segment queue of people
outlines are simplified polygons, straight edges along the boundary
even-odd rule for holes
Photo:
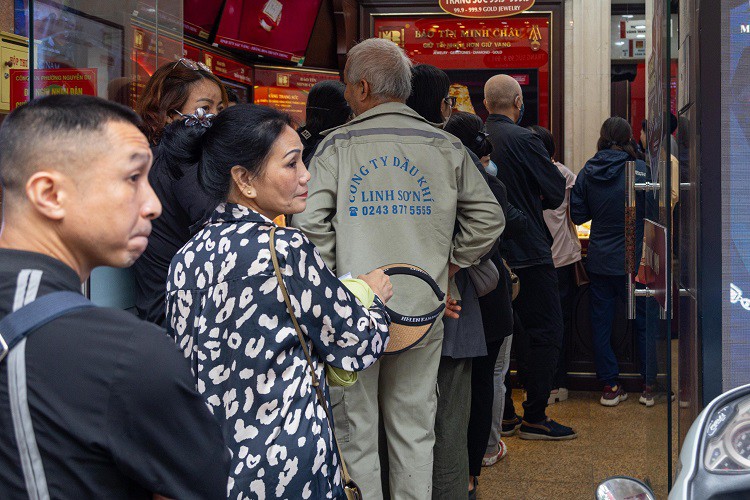
[[[614,213],[625,160],[635,159],[628,123],[612,117],[604,124],[597,154],[577,177],[554,159],[555,147],[549,130],[518,126],[525,110],[521,85],[507,74],[494,76],[485,83],[486,124],[476,115],[456,111],[447,74],[435,66],[413,65],[400,47],[384,39],[367,39],[349,50],[342,82],[321,82],[310,91],[306,124],[298,129],[287,114],[267,107],[231,103],[226,88],[204,65],[184,59],[161,66],[147,83],[136,112],[91,96],[53,96],[34,100],[10,114],[0,129],[0,164],[4,223],[0,239],[0,316],[16,335],[0,353],[0,420],[9,431],[0,434],[0,498],[24,498],[476,498],[481,468],[494,465],[509,453],[501,437],[518,432],[521,439],[556,441],[577,438],[575,429],[547,417],[546,406],[567,399],[563,338],[570,333],[570,302],[582,256],[573,224],[594,219],[588,263],[598,371],[604,388],[600,403],[613,407],[627,397],[617,378],[617,363],[609,345],[614,301],[624,293],[623,267],[611,267],[624,248],[624,218]],[[95,267],[104,265],[134,269],[138,316],[81,302],[76,308],[52,292],[77,292]],[[527,395],[522,416],[516,416],[507,385],[512,345],[516,349],[519,374]],[[642,404],[653,405],[655,358],[644,356]],[[30,320],[30,304],[47,295],[57,312],[37,325]],[[641,352],[654,353],[647,329],[638,327]],[[419,330],[410,345],[398,349],[405,331]],[[639,221],[645,214],[647,199],[638,197]],[[395,276],[392,264],[408,269],[407,276]],[[648,176],[647,166],[639,161],[638,174]]]

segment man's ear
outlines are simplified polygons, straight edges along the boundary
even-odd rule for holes
[[[486,110],[491,112],[489,109],[486,98],[484,99],[483,100],[483,104]]]
[[[234,165],[231,170],[231,174],[235,189],[243,196],[251,199],[257,197],[257,192],[253,184],[253,178],[250,173],[246,168],[239,165]]]
[[[362,86],[361,94],[359,96],[360,101],[365,101],[371,94],[371,90],[370,86],[368,82],[364,80],[361,80],[360,83]]]
[[[40,171],[33,174],[28,180],[26,184],[26,194],[28,202],[42,215],[52,220],[62,220],[65,214],[65,209],[66,203],[72,199],[74,194],[69,191],[75,189],[73,181],[60,172],[56,171]]]

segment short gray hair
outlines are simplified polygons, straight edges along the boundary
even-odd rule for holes
[[[401,48],[389,40],[378,38],[370,38],[359,43],[348,51],[348,64],[345,76],[348,82],[355,83],[364,80],[368,82],[373,97],[405,101],[411,93],[411,69],[412,63]]]

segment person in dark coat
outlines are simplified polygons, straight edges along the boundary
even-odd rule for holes
[[[517,81],[507,75],[496,75],[488,80],[485,86],[485,107],[491,112],[485,125],[494,149],[490,157],[498,167],[498,177],[507,189],[509,203],[523,212],[527,218],[527,229],[523,234],[504,240],[501,246],[501,252],[510,266],[519,277],[522,289],[514,304],[526,335],[518,340],[525,345],[523,363],[526,367],[525,384],[528,399],[524,403],[524,416],[519,435],[524,439],[547,440],[573,439],[578,436],[573,429],[547,418],[546,408],[562,343],[563,327],[556,274],[550,250],[552,239],[543,218],[543,210],[557,208],[564,201],[566,180],[552,162],[541,140],[530,131],[518,125],[524,110],[522,90]]]
[[[625,244],[625,168],[628,161],[636,161],[636,182],[650,182],[649,169],[644,161],[637,159],[637,154],[630,141],[632,133],[631,128],[627,121],[619,117],[610,117],[603,123],[597,146],[598,152],[586,164],[578,176],[571,195],[570,206],[572,220],[577,224],[592,220],[587,257],[587,270],[590,280],[590,300],[591,320],[597,376],[604,386],[600,402],[603,406],[615,406],[628,397],[618,380],[619,372],[617,360],[611,345],[611,334],[617,300],[625,300],[626,295]],[[640,300],[635,322],[638,335],[638,345],[642,360],[641,373],[645,385],[642,399],[647,400],[656,379],[655,339],[649,333],[644,305],[646,301]],[[644,228],[644,219],[647,208],[647,196],[642,190],[636,193],[636,263],[640,260]],[[653,395],[649,400],[653,405]]]
[[[307,98],[306,111],[306,124],[297,130],[304,147],[303,151],[302,160],[305,166],[309,167],[309,163],[318,145],[323,138],[322,132],[344,124],[351,118],[352,111],[344,97],[345,85],[339,80],[325,80],[317,83],[311,88]]]

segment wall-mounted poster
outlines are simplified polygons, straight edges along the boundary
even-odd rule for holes
[[[84,95],[97,96],[97,68],[67,68],[65,69],[37,69],[33,70],[34,84],[34,98],[49,95]],[[10,69],[9,73],[10,85],[10,107],[11,111],[29,101],[29,70]]]
[[[374,19],[374,35],[392,41],[402,47],[414,63],[422,63],[434,65],[446,71],[452,81],[451,94],[457,97],[458,109],[476,113],[484,119],[488,114],[482,103],[484,84],[492,75],[503,73],[513,76],[520,84],[524,93],[525,111],[522,125],[538,124],[550,129],[551,61],[551,18],[549,13],[528,13],[523,15],[500,19],[465,19],[440,15],[402,16],[379,16]]]
[[[305,124],[307,96],[311,87],[316,83],[323,80],[340,80],[338,73],[332,72],[309,70],[299,70],[287,68],[277,68],[256,66],[254,74],[255,80],[253,103],[267,105],[289,113],[298,125]]]
[[[319,11],[321,0],[226,0],[215,41],[218,45],[250,52],[265,56],[295,62],[302,65],[313,26]]]

